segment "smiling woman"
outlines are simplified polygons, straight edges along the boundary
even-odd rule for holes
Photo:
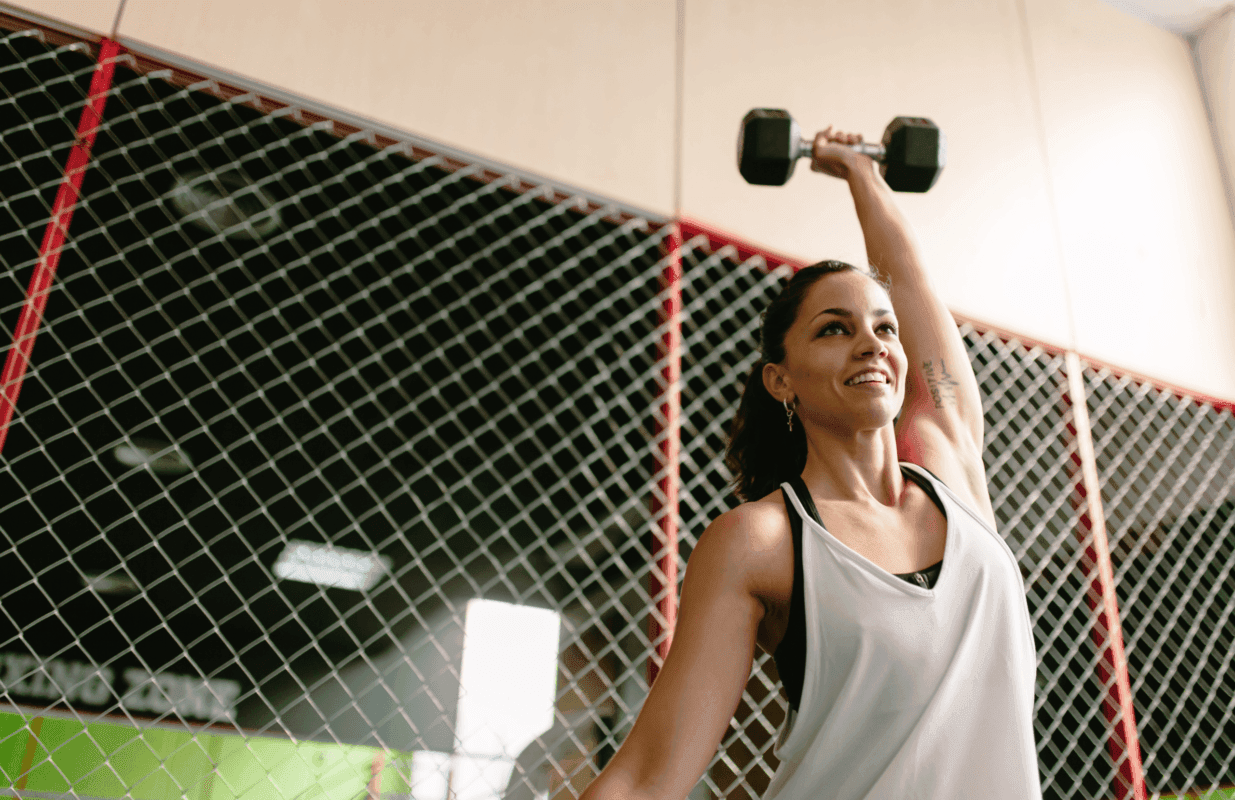
[[[812,168],[848,181],[872,266],[887,273],[891,283],[845,262],[825,261],[799,271],[764,312],[760,356],[749,376],[731,431],[727,460],[741,504],[713,520],[690,555],[672,648],[628,737],[582,798],[684,798],[711,759],[734,714],[758,647],[773,655],[790,708],[773,752],[781,760],[764,800],[823,796],[845,800],[962,798],[980,785],[985,796],[1014,800],[1041,799],[1033,725],[1036,655],[1021,573],[1011,550],[996,531],[983,469],[981,397],[958,330],[923,269],[911,232],[871,159],[846,146],[861,138],[826,130],[815,138]]]

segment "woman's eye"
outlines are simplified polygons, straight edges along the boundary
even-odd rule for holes
[[[836,330],[847,333],[847,329],[840,322],[834,322],[826,325],[821,328],[818,335],[822,336],[833,330]],[[889,322],[880,326],[880,329],[888,329],[893,335],[897,335],[897,328],[895,324]]]

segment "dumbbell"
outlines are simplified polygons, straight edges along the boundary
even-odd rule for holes
[[[886,127],[881,144],[860,143],[849,146],[879,162],[881,173],[891,189],[906,192],[925,192],[936,182],[945,164],[946,142],[943,134],[929,118],[897,117]],[[740,173],[749,183],[759,185],[783,185],[789,180],[798,158],[813,156],[813,139],[803,138],[798,124],[787,111],[780,109],[753,109],[743,118],[738,140],[738,164]]]

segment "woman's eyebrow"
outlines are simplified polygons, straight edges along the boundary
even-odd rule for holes
[[[829,308],[817,313],[816,318],[824,314],[831,314],[849,318],[853,317],[853,313],[847,309],[839,308]],[[888,309],[874,309],[874,316],[885,316],[890,315],[894,312]]]

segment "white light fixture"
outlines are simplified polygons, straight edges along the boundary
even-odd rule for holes
[[[240,172],[205,172],[195,171],[178,176],[167,196],[171,204],[186,222],[213,234],[222,234],[230,238],[254,240],[266,238],[280,226],[280,216],[273,199]]]
[[[412,800],[448,800],[451,754],[432,751],[415,751],[412,756],[411,768],[410,792]]]
[[[106,595],[136,595],[140,590],[139,586],[130,578],[126,575],[117,573],[105,574],[84,573],[82,577],[84,586],[99,594]]]
[[[273,565],[273,571],[278,578],[311,583],[324,586],[364,591],[370,589],[383,575],[388,573],[392,563],[389,557],[373,553],[321,543],[291,540]]]
[[[494,800],[502,796],[517,757],[535,738],[553,726],[559,656],[560,615],[552,610],[477,599],[467,604],[456,728],[456,752],[452,763],[451,792],[459,800]]]
[[[162,475],[182,475],[192,470],[192,464],[187,454],[177,449],[174,443],[158,440],[139,438],[133,438],[116,446],[111,454],[117,463],[127,467],[148,466],[152,472]]]

